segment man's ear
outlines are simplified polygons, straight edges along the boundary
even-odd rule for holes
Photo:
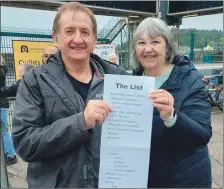
[[[55,45],[56,43],[58,47],[58,38],[56,33],[54,32],[52,32],[52,37],[54,41]]]

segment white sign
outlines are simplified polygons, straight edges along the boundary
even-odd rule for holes
[[[155,87],[155,78],[150,77],[138,76],[109,75],[105,73],[104,82],[104,99],[108,104],[112,106],[113,111],[109,115],[102,125],[100,159],[99,188],[147,188],[151,140],[153,110],[152,101],[148,98],[149,94]]]
[[[103,59],[108,60],[108,59],[111,54],[115,54],[115,45],[109,44],[97,44],[93,52],[99,56]]]

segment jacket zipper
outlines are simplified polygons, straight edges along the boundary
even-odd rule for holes
[[[93,176],[93,163],[91,158],[91,162],[90,159],[89,159],[87,154],[88,146],[89,144],[90,146],[90,142],[89,142],[84,145],[86,150],[86,156],[85,160],[86,160],[84,164],[86,165],[85,168],[86,170],[85,171],[87,178],[87,187],[90,188],[94,187],[95,183],[94,182],[95,182],[95,178],[89,178],[89,174],[88,169],[89,171],[88,167],[90,163],[91,167],[91,170],[90,170]],[[91,89],[92,89],[102,82],[102,80],[98,80],[95,84],[94,82],[94,85],[90,86],[90,88],[87,94],[87,97],[84,103],[83,112],[84,110],[85,106],[86,108],[87,103],[90,99],[89,100],[90,96],[90,93]],[[90,151],[92,154],[91,145],[90,147]],[[93,179],[93,185],[92,184],[91,179]]]

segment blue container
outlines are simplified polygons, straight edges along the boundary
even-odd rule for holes
[[[209,78],[209,83],[212,84],[216,84],[217,86],[218,82],[218,78],[211,78],[210,80]]]
[[[214,58],[213,54],[209,53],[206,53],[203,57],[203,63],[213,63],[214,62]]]

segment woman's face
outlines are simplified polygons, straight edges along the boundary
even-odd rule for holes
[[[135,48],[136,52],[136,55],[142,66],[147,70],[157,69],[161,69],[162,66],[165,65],[166,61],[166,43],[163,37],[159,37],[153,38],[149,37],[145,32],[137,41]]]
[[[4,65],[4,60],[2,56],[1,54],[1,56],[0,59],[1,57],[0,64],[1,66]]]
[[[114,55],[110,57],[110,61],[115,64],[117,64],[117,57],[118,56]]]

